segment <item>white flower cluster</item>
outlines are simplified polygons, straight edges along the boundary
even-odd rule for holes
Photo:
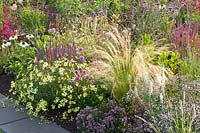
[[[18,39],[18,36],[16,35],[14,36],[9,37],[9,40],[8,38],[9,41],[5,40],[3,41],[2,46],[3,49],[12,45],[12,42]],[[19,44],[18,42],[18,46],[25,47],[27,47],[31,45],[26,42],[22,42],[22,40]],[[27,40],[28,39],[31,39],[35,37],[31,34],[30,34],[26,35]]]

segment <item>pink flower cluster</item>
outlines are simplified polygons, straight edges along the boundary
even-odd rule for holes
[[[4,27],[0,28],[0,37],[3,39],[8,39],[9,37],[14,35],[15,33],[15,27],[14,29],[11,25],[11,20],[9,14],[9,8],[7,7],[5,7],[2,15],[3,21],[3,26]]]

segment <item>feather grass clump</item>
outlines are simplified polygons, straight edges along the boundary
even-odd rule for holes
[[[165,73],[169,72],[161,66],[156,65],[153,63],[157,55],[159,55],[163,52],[169,51],[169,45],[163,44],[164,40],[160,40],[154,43],[149,46],[143,45],[145,46],[138,46],[134,47],[131,42],[130,34],[128,30],[124,30],[120,32],[117,27],[112,26],[109,31],[105,35],[105,40],[102,46],[95,46],[92,52],[96,59],[97,59],[96,63],[92,65],[93,69],[94,69],[93,74],[97,77],[102,78],[112,83],[113,85],[113,89],[112,91],[115,98],[119,100],[127,93],[129,89],[133,89],[135,86],[135,82],[136,76],[143,80],[148,79],[147,82],[151,80],[155,82],[154,86],[157,82],[156,80],[162,81],[166,79]],[[159,86],[163,85],[160,82],[158,85]]]

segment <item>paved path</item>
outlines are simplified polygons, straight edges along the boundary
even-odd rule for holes
[[[70,132],[62,128],[54,123],[50,122],[42,122],[38,119],[30,120],[26,113],[24,112],[16,112],[16,110],[14,108],[12,103],[2,95],[0,93],[0,128],[8,133],[70,133]],[[2,103],[6,104],[5,105],[5,107],[2,107]]]

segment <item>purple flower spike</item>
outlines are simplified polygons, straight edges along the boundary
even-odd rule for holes
[[[38,47],[37,48],[37,61],[38,61],[42,58],[43,52],[42,54],[42,49]]]

